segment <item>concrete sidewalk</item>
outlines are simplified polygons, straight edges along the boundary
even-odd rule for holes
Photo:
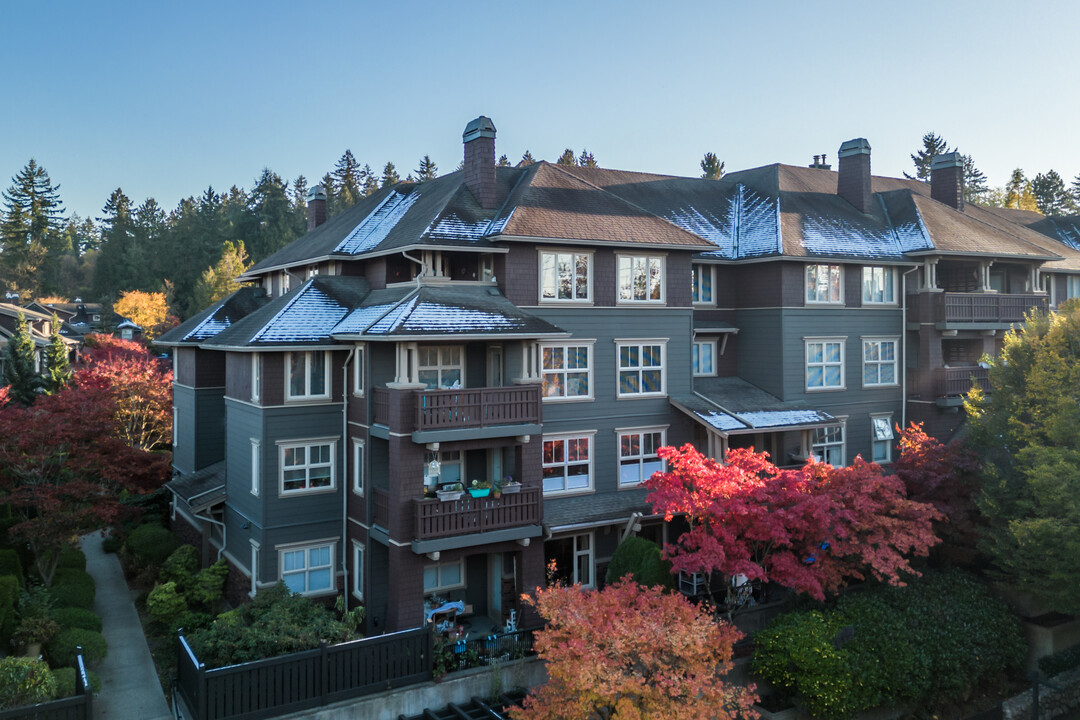
[[[86,570],[95,579],[96,591],[94,610],[103,620],[103,633],[108,643],[108,654],[96,669],[101,681],[101,692],[93,698],[94,720],[164,720],[173,717],[160,686],[153,661],[133,602],[134,594],[128,589],[118,558],[114,555],[103,553],[100,533],[83,536],[81,545],[87,559]]]

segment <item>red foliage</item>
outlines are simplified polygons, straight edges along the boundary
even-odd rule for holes
[[[536,599],[527,598],[547,621],[546,627],[536,633],[536,650],[545,663],[549,682],[531,691],[522,708],[509,711],[514,720],[643,720],[650,718],[689,720],[756,717],[754,688],[731,683],[725,676],[732,667],[732,647],[741,634],[727,623],[716,623],[708,614],[678,594],[665,594],[658,588],[644,588],[632,582],[621,581],[600,591],[589,591],[576,587],[555,586],[538,592]]]
[[[655,511],[670,520],[676,514],[686,514],[691,529],[665,550],[676,571],[718,573],[726,576],[745,575],[748,579],[774,582],[822,600],[850,579],[863,579],[866,573],[894,584],[902,584],[901,574],[912,571],[907,557],[925,554],[939,539],[932,533],[932,521],[940,516],[931,505],[908,500],[902,483],[896,476],[884,474],[878,465],[858,459],[851,467],[839,468],[811,461],[798,470],[781,470],[768,461],[767,454],[744,449],[731,450],[727,465],[708,459],[689,444],[680,449],[662,447],[659,454],[669,462],[669,472],[657,473],[644,485],[652,491],[647,499]]]

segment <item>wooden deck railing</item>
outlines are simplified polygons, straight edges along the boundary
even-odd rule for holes
[[[984,390],[989,390],[989,370],[978,366],[943,368],[939,370],[939,383],[938,397],[954,397],[964,395],[972,388],[973,382],[978,384]]]
[[[415,410],[413,427],[402,430],[427,431],[538,423],[540,419],[540,385],[524,385],[520,386],[414,391],[377,388],[374,393],[374,423],[389,424],[390,392],[407,392],[414,394]]]
[[[936,322],[967,322],[1010,323],[1023,321],[1025,314],[1036,307],[1045,313],[1050,305],[1046,295],[1020,294],[968,293],[945,292],[940,295],[936,312]]]
[[[541,523],[541,488],[522,488],[520,492],[496,497],[473,498],[466,493],[461,499],[454,501],[442,501],[434,499],[414,500],[415,518],[415,539],[425,540],[463,535]]]

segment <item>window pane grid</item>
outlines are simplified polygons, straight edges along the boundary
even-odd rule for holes
[[[282,492],[299,492],[315,489],[333,487],[333,453],[331,443],[309,446],[283,447],[282,458]]]
[[[542,395],[546,398],[590,397],[589,370],[589,346],[549,346],[542,348],[541,354],[542,374]]]
[[[897,383],[896,360],[896,340],[868,340],[863,342],[863,351],[864,385],[893,385]]]
[[[807,265],[806,270],[806,301],[817,303],[841,303],[841,269],[839,265]]]
[[[895,296],[894,269],[883,267],[863,267],[863,301],[867,303],[877,303],[886,304],[895,302]]]
[[[589,254],[542,252],[541,257],[541,298],[547,300],[587,300],[589,295]]]
[[[647,345],[622,345],[619,349],[619,395],[638,394],[657,394],[663,392],[663,344],[649,344]]]
[[[591,488],[590,437],[546,439],[543,444],[543,456],[542,471],[544,492],[556,492]]]
[[[838,388],[843,386],[843,341],[816,341],[806,343],[807,371],[807,389],[824,388]]]
[[[620,485],[625,486],[636,485],[651,477],[653,473],[662,470],[662,462],[657,455],[657,451],[664,443],[664,431],[646,431],[640,432],[621,433],[619,437],[620,472]]]
[[[306,548],[300,548],[281,552],[281,579],[291,591],[298,593],[308,593],[331,589],[333,585],[333,572],[332,567],[333,545],[323,545]]]
[[[823,462],[836,466],[844,466],[844,427],[839,425],[815,429],[812,447],[813,453]]]
[[[619,299],[623,301],[650,302],[661,301],[663,297],[663,259],[659,257],[633,256],[620,256],[618,260],[618,279]]]

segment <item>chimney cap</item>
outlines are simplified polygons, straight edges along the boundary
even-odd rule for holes
[[[496,136],[496,129],[491,119],[485,116],[481,116],[468,123],[463,133],[463,142],[467,143],[473,140],[481,138],[490,138],[494,139]]]
[[[958,152],[951,152],[949,153],[939,154],[933,157],[931,163],[931,171],[947,168],[963,166],[963,156]]]
[[[307,201],[320,200],[326,201],[327,197],[324,187],[320,184],[310,187],[306,197]]]
[[[871,150],[869,142],[864,138],[856,138],[842,143],[838,152],[838,157],[841,158],[862,154],[869,155]]]

